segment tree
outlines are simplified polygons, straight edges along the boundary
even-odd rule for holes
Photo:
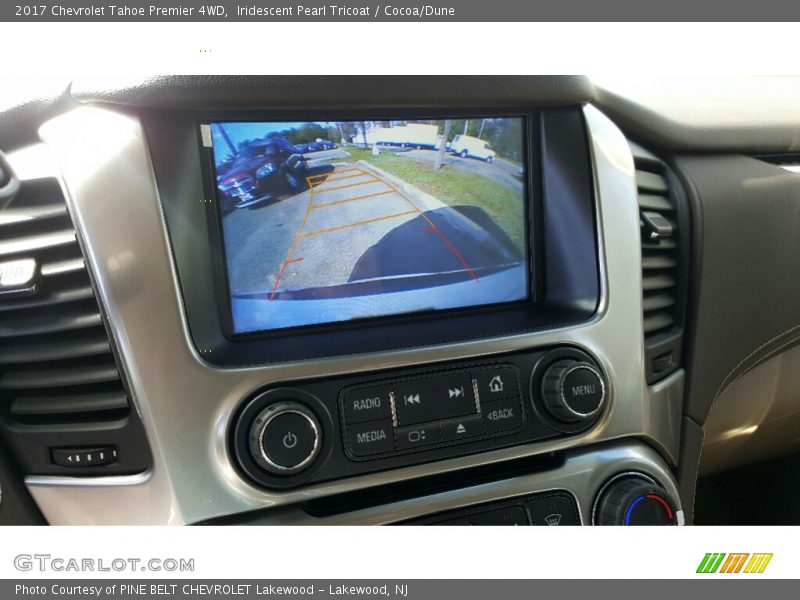
[[[342,137],[342,141],[345,142],[355,141],[354,137],[355,138],[358,132],[358,129],[355,122],[349,121],[341,121],[337,123]]]

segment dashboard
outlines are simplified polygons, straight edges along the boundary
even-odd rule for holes
[[[800,191],[797,105],[783,101],[762,130],[746,98],[706,129],[701,112],[653,101],[639,91],[614,91],[584,77],[165,77],[116,84],[80,79],[49,100],[33,99],[0,113],[0,407],[0,519],[57,524],[248,524],[681,525],[694,523],[698,484],[755,462],[793,455],[797,439],[797,352],[800,285],[796,277]]]

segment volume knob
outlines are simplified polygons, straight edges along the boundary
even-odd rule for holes
[[[600,412],[605,402],[607,393],[605,380],[598,368],[589,362],[568,359],[557,361],[548,367],[542,379],[542,397],[546,408],[554,418],[567,423],[573,423],[590,420]]]

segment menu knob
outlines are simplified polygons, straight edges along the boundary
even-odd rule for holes
[[[607,394],[607,387],[603,376],[597,367],[586,361],[564,359],[556,362],[548,367],[542,379],[541,390],[545,407],[552,416],[565,423],[575,423],[592,419],[602,410]]]

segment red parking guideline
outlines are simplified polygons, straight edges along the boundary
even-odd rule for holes
[[[474,271],[463,256],[444,234],[441,230],[438,229],[435,225],[431,225],[425,231],[436,233],[442,241],[451,251],[469,273],[476,283],[479,283],[479,279]]]
[[[277,288],[286,268],[289,264],[302,261],[303,259],[302,257],[294,259],[285,260],[282,265],[278,275],[275,281],[271,292],[269,297],[269,301],[274,300]]]

